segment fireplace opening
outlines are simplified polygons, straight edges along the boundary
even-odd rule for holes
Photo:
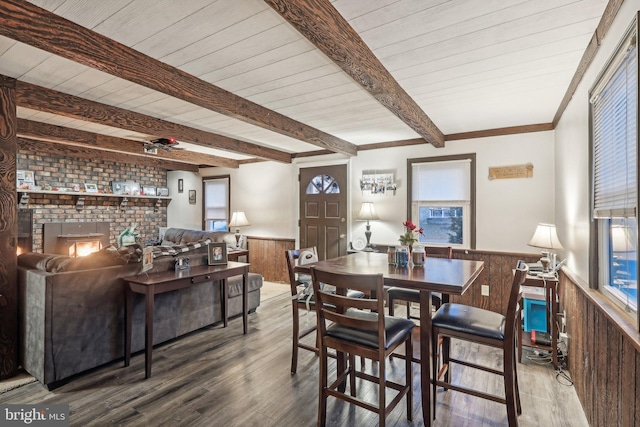
[[[89,241],[77,241],[69,246],[69,257],[82,257],[98,251],[101,249],[101,242],[98,240],[93,240]]]
[[[73,257],[81,257],[100,250],[109,245],[110,226],[108,222],[75,222],[73,223],[43,223],[43,252],[45,253],[65,255]]]

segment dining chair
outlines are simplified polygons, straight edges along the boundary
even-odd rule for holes
[[[525,281],[528,268],[524,261],[518,261],[509,295],[507,310],[505,315],[491,311],[461,304],[445,303],[437,311],[432,318],[432,367],[435,377],[432,382],[434,415],[435,419],[436,395],[437,386],[457,391],[501,403],[506,404],[508,422],[509,426],[517,426],[518,422],[517,415],[521,414],[521,408],[517,377],[516,348],[516,327],[521,308],[519,302],[520,287]],[[455,338],[501,349],[503,353],[503,360],[501,369],[478,364],[463,360],[451,358],[448,351],[443,351],[443,365],[441,371],[437,370],[438,354],[437,340],[439,336],[450,338]],[[455,363],[489,372],[503,377],[505,390],[505,398],[459,385],[451,384],[449,380],[440,380],[444,372],[451,370],[451,363]]]
[[[385,360],[400,345],[405,344],[406,355],[412,353],[412,333],[415,323],[408,319],[386,316],[384,312],[383,274],[373,274],[361,275],[333,272],[312,267],[311,272],[313,287],[317,305],[318,334],[320,345],[320,364],[318,426],[325,426],[327,414],[327,397],[332,396],[377,413],[379,418],[379,426],[384,427],[387,415],[392,411],[402,398],[406,397],[408,421],[412,421],[412,363],[408,357],[405,362],[405,385],[400,384],[386,379]],[[378,384],[377,405],[357,397],[356,378],[367,380]],[[355,369],[355,356],[365,357],[379,363],[377,377]],[[334,349],[338,356],[338,366],[335,381],[328,385],[328,348]],[[349,288],[373,295],[372,298],[353,298],[345,295]],[[397,395],[386,405],[386,391],[388,387],[397,390]],[[321,284],[328,284],[336,287],[336,292],[332,293],[322,289]],[[346,380],[349,376],[349,394],[346,393]],[[348,364],[344,363],[344,354],[348,354]]]
[[[285,251],[289,276],[293,316],[293,332],[292,336],[293,340],[291,367],[291,375],[295,374],[297,370],[298,353],[298,349],[301,348],[318,354],[319,340],[316,338],[316,345],[312,346],[301,342],[303,338],[317,330],[317,322],[314,320],[311,325],[300,331],[300,323],[301,311],[306,313],[316,311],[316,307],[311,280],[311,276],[307,274],[300,274],[295,272],[296,265],[302,265],[318,261],[317,251],[316,247],[310,247],[301,249]],[[365,296],[362,292],[352,290],[348,294],[355,298],[361,298]]]

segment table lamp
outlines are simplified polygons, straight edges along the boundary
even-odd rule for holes
[[[552,250],[557,249],[563,250],[563,247],[558,239],[555,225],[549,224],[539,223],[531,239],[528,244],[529,246]],[[549,272],[551,263],[551,268],[555,268],[556,260],[556,254],[549,251],[543,251],[540,261],[543,267],[544,272]]]
[[[238,227],[249,226],[250,224],[244,212],[242,211],[234,211],[232,215],[231,219],[229,223],[229,228],[235,227],[236,229],[235,235],[236,241],[236,248],[239,248],[240,235],[240,231]]]
[[[366,220],[367,221],[365,234],[366,238],[366,246],[364,250],[370,252],[374,250],[371,245],[370,240],[371,234],[369,220],[379,220],[373,204],[372,202],[363,202],[360,210],[358,216],[358,220],[362,221]]]

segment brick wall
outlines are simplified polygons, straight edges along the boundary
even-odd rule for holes
[[[116,244],[117,236],[132,223],[137,223],[136,229],[140,234],[143,242],[158,237],[158,227],[166,227],[168,200],[160,200],[158,205],[155,199],[129,198],[126,208],[120,206],[122,199],[118,197],[109,197],[91,196],[85,193],[84,209],[80,210],[76,209],[77,196],[69,194],[31,194],[28,207],[33,210],[33,252],[42,252],[42,223],[47,222],[62,222],[105,221],[110,222],[110,243]],[[84,183],[95,183],[101,191],[109,188],[111,181],[134,181],[146,186],[167,187],[166,170],[147,167],[139,167],[134,164],[115,163],[98,160],[92,161],[68,158],[25,151],[19,151],[17,158],[17,169],[34,171],[37,186],[67,187],[72,188],[75,184],[84,189]]]

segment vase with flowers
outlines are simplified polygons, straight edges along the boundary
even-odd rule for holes
[[[408,246],[410,251],[411,251],[413,243],[417,243],[419,239],[419,235],[424,235],[424,231],[423,228],[419,228],[414,224],[408,220],[402,223],[405,231],[404,234],[401,234],[399,240],[403,246]]]

